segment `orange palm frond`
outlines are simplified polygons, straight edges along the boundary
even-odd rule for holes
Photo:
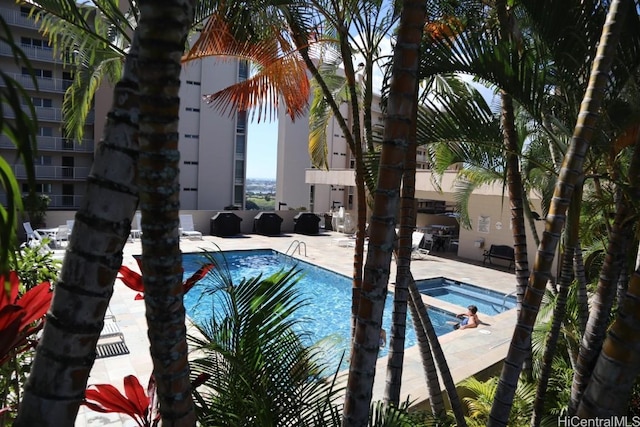
[[[260,39],[240,40],[234,37],[228,26],[220,17],[213,15],[207,22],[195,44],[183,58],[183,62],[213,56],[229,57],[246,59],[257,65],[258,72],[246,80],[204,97],[206,101],[224,113],[232,114],[236,111],[242,111],[258,108],[258,122],[267,111],[270,117],[277,112],[280,100],[285,103],[287,114],[293,119],[300,116],[305,112],[309,100],[310,86],[303,60],[287,40],[277,31],[273,32],[274,36]]]
[[[464,29],[464,26],[461,20],[456,17],[450,16],[446,16],[438,20],[427,22],[424,27],[424,33],[429,36],[434,40],[439,40],[447,38],[452,39]]]

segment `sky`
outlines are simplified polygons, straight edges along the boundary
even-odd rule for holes
[[[248,125],[247,152],[247,168],[246,177],[249,179],[267,179],[276,180],[277,148],[278,126],[277,119],[270,122],[262,121],[258,123],[250,121]]]

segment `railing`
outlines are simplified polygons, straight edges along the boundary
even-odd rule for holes
[[[94,150],[94,141],[90,139],[85,139],[80,143],[61,137],[56,137],[38,136],[37,139],[38,150],[74,152],[87,152],[92,153]],[[15,149],[15,146],[11,141],[7,135],[0,135],[0,148]]]
[[[84,196],[78,195],[54,195],[48,194],[51,200],[49,208],[55,208],[76,209],[80,207],[82,201]]]
[[[36,179],[48,179],[71,180],[83,180],[87,178],[90,171],[90,167],[78,167],[56,166],[50,166],[36,165],[35,168]],[[17,179],[25,179],[27,176],[25,168],[23,165],[14,165],[14,173]]]
[[[35,107],[36,115],[38,120],[43,121],[47,121],[62,122],[64,119],[62,112],[62,109],[58,108],[38,107]],[[3,112],[5,118],[15,119],[16,115],[12,109],[5,109]],[[92,110],[87,116],[85,123],[86,125],[90,125],[94,123],[95,115]]]
[[[297,249],[299,255],[302,255],[302,248],[304,248],[304,256],[307,257],[306,247],[306,243],[302,241],[296,240],[294,240],[289,246],[289,247],[285,253],[285,255],[293,255]]]
[[[36,75],[37,90],[44,91],[64,93],[66,89],[72,85],[73,81],[64,79],[57,78],[37,77]],[[28,90],[36,90],[36,86],[31,76],[17,73],[8,73],[9,76],[20,84],[24,88]],[[4,86],[4,80],[0,81],[0,86]]]
[[[28,17],[28,15],[21,11],[16,9],[4,8],[0,8],[0,13],[8,25],[20,26],[21,27],[35,29],[39,29],[39,24],[36,23],[34,19]]]

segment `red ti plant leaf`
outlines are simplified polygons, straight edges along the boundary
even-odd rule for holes
[[[10,276],[11,289],[9,293],[3,291],[0,300],[0,365],[4,364],[12,355],[25,351],[33,345],[28,339],[42,328],[43,322],[34,323],[45,315],[51,303],[52,295],[49,282],[43,282],[28,291],[20,298],[16,299],[19,287],[19,281],[16,273],[11,271]],[[0,276],[0,281],[4,284],[4,278]]]
[[[189,278],[183,283],[183,288],[185,294],[199,281],[203,279],[210,270],[214,268],[214,264],[210,263],[204,265],[199,269]]]
[[[130,375],[124,378],[124,386],[126,396],[113,386],[109,384],[92,385],[86,390],[85,395],[84,405],[95,411],[103,413],[120,413],[128,415],[133,418],[140,427],[150,427],[151,423],[149,417],[149,405],[151,401],[135,376]]]
[[[119,270],[119,277],[126,286],[135,291],[140,292],[144,292],[144,287],[142,277],[139,273],[133,271],[126,266],[122,265]]]
[[[141,275],[125,266],[121,266],[119,270],[119,277],[126,286],[135,291],[139,292],[134,299],[139,301],[145,297],[140,293],[144,292],[143,280]],[[214,264],[209,263],[204,265],[199,269],[189,278],[183,283],[183,289],[184,293],[188,292],[199,281],[203,279],[210,270],[214,268]]]
[[[19,290],[19,278],[17,272],[11,271],[9,274],[9,281],[8,281],[10,288],[8,289],[4,289],[0,295],[0,309],[10,304],[15,303]],[[5,277],[0,275],[0,281],[4,288],[5,282]]]
[[[53,294],[51,290],[49,282],[43,282],[28,291],[15,303],[22,308],[24,312],[24,317],[22,320],[21,329],[38,319],[42,318],[46,313],[51,303]]]

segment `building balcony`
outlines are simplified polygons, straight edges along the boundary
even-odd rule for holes
[[[35,107],[36,114],[38,121],[60,122],[64,121],[64,117],[61,108]],[[85,125],[90,125],[94,124],[95,119],[95,115],[94,111],[90,111],[85,121]],[[14,111],[10,109],[3,110],[4,118],[11,119],[15,119],[16,117]]]
[[[90,171],[90,167],[78,167],[56,166],[51,166],[37,165],[35,169],[36,180],[40,180],[83,181],[88,177]],[[23,165],[14,165],[14,174],[17,179],[27,179],[26,169]]]
[[[39,29],[39,24],[36,23],[34,19],[28,17],[28,14],[16,9],[6,8],[0,8],[0,14],[4,19],[8,25],[37,30]]]
[[[24,45],[19,46],[28,59],[49,62],[59,62],[57,58],[54,55],[53,49],[49,48],[36,47],[32,46]],[[10,46],[5,43],[0,43],[0,55],[12,57],[14,56],[14,53]]]
[[[38,150],[43,151],[57,151],[68,152],[89,153],[93,153],[94,149],[94,141],[90,139],[85,139],[80,143],[61,137],[54,137],[38,136],[37,139]],[[15,149],[15,146],[6,135],[0,135],[0,149]]]
[[[49,194],[51,201],[48,209],[58,209],[77,210],[80,206],[84,196],[78,195],[55,195]]]
[[[71,86],[73,82],[71,80],[67,80],[56,78],[52,78],[36,77],[37,89],[31,76],[22,74],[12,73],[7,73],[10,77],[21,85],[25,90],[38,90],[42,92],[47,92],[64,93],[67,88]],[[5,86],[4,80],[0,81],[0,86]]]

